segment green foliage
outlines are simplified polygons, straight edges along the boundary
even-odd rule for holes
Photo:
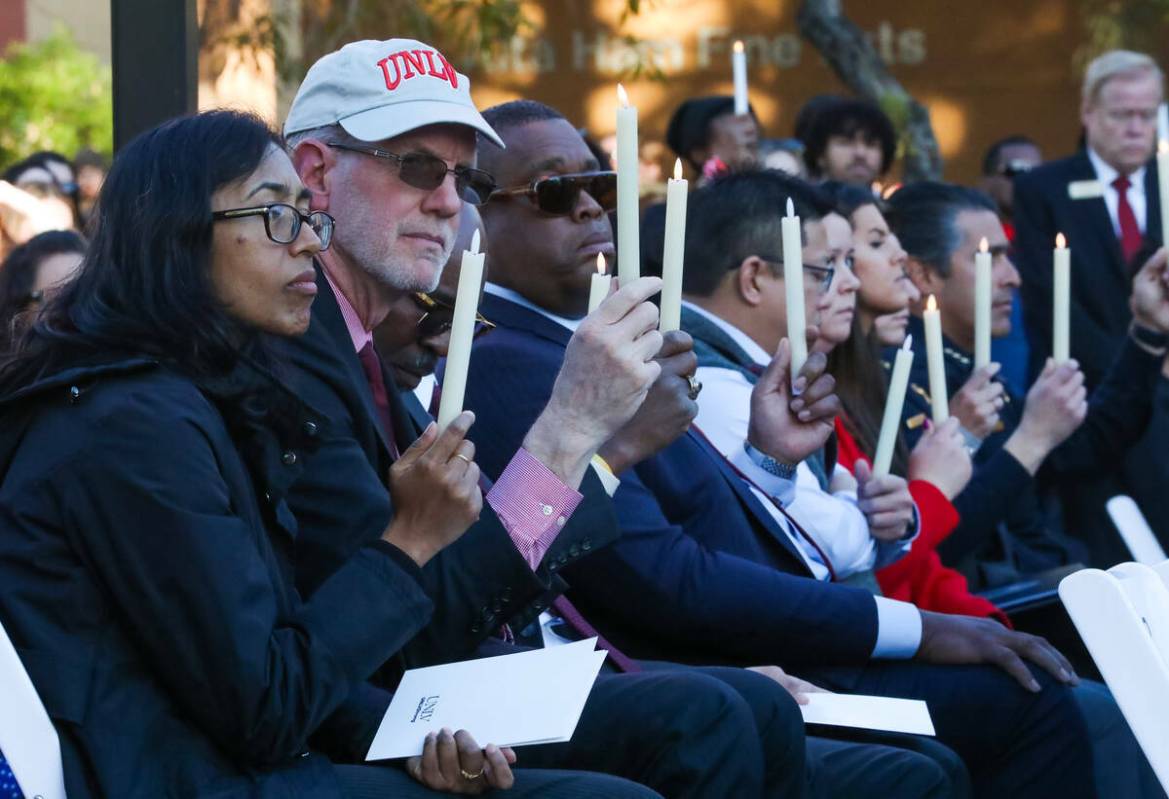
[[[21,43],[10,46],[0,64],[0,165],[7,165],[30,153],[44,149],[56,150],[71,158],[83,146],[109,155],[112,150],[112,80],[110,70],[94,56],[81,50],[69,34],[60,29],[47,39],[31,44]]]
[[[1169,27],[1169,0],[1078,0],[1087,41],[1075,52],[1075,66],[1082,69],[1093,57],[1112,49],[1128,49],[1148,53],[1163,64],[1167,55],[1165,34]]]

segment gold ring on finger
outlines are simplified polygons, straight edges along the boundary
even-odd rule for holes
[[[460,769],[461,776],[468,781],[473,781],[478,779],[483,776],[486,767],[481,767],[479,771],[473,774],[461,768]]]
[[[469,465],[472,465],[472,460],[466,456],[461,453],[456,453],[454,457],[462,460]]]

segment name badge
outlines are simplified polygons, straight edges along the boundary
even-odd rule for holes
[[[1081,180],[1068,183],[1068,195],[1071,200],[1078,200],[1099,198],[1104,196],[1104,185],[1098,180]]]

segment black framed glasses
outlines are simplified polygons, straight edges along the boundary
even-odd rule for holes
[[[595,171],[590,172],[550,176],[533,181],[529,185],[496,190],[491,197],[526,196],[541,211],[548,214],[561,216],[571,214],[578,202],[582,191],[588,193],[606,213],[616,209],[617,189],[616,173],[612,171]]]
[[[398,176],[405,184],[424,191],[433,191],[441,185],[448,174],[454,174],[456,189],[462,200],[473,205],[485,204],[496,189],[496,182],[491,174],[482,170],[464,166],[448,167],[444,160],[428,153],[416,152],[402,155],[378,148],[330,142],[327,146],[396,162],[398,166]]]
[[[818,292],[823,293],[829,290],[837,269],[831,265],[823,265],[803,263],[803,270],[805,274],[811,276],[816,283]],[[781,259],[769,256],[758,255],[760,259],[772,266],[782,271],[783,263]],[[852,259],[845,256],[845,267],[851,268]]]
[[[259,216],[263,216],[267,237],[275,243],[288,244],[296,240],[300,233],[303,224],[307,222],[320,241],[320,250],[327,250],[330,244],[335,224],[334,218],[326,212],[320,211],[305,213],[291,205],[283,203],[276,203],[266,205],[217,211],[212,214],[213,221]]]
[[[431,338],[442,334],[451,329],[453,323],[454,305],[424,292],[417,292],[411,295],[415,304],[423,313],[416,324],[419,339]],[[485,318],[482,314],[476,313],[476,328],[472,338],[477,338],[495,327],[494,323]]]

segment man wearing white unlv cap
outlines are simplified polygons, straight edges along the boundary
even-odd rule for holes
[[[435,603],[431,623],[380,671],[375,682],[392,689],[403,668],[517,650],[491,637],[511,618],[546,606],[564,588],[559,569],[618,535],[606,490],[589,461],[635,413],[661,369],[654,360],[662,342],[652,297],[661,281],[647,277],[622,288],[580,325],[551,399],[507,469],[481,498],[473,446],[464,436],[474,417],[463,413],[440,435],[422,409],[409,406],[382,370],[369,333],[399,300],[435,288],[456,237],[462,203],[483,204],[496,187],[491,176],[476,169],[476,137],[500,141],[472,104],[468,82],[436,49],[415,40],[360,41],[324,57],[311,68],[291,108],[284,130],[291,156],[316,210],[326,210],[338,220],[331,248],[317,260],[319,289],[308,334],[285,345],[299,395],[331,420],[318,449],[289,491],[288,501],[297,518],[297,582],[303,594],[316,590],[355,549],[386,540],[421,568],[416,573]],[[515,789],[547,796],[641,796],[642,787],[611,777],[561,769],[604,772],[637,781],[673,797],[790,795],[803,781],[803,731],[797,706],[781,687],[761,675],[744,672],[756,688],[749,701],[723,681],[702,673],[609,674],[598,678],[571,743],[522,751],[523,764],[557,771],[515,770]],[[428,788],[472,793],[498,786],[511,771],[481,750],[462,732],[460,741],[445,733],[430,744],[431,754],[406,766],[411,775]],[[501,694],[499,713],[511,712]],[[379,714],[370,712],[372,737]]]

